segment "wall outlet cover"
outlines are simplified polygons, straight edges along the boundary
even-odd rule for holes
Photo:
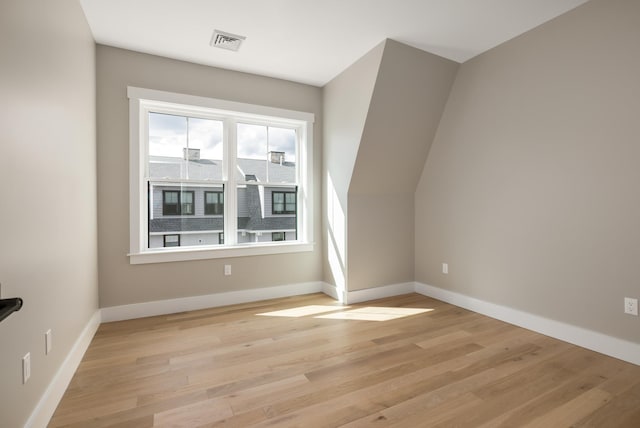
[[[634,316],[638,316],[638,299],[633,298],[625,297],[624,302],[624,310],[625,314],[634,315]]]

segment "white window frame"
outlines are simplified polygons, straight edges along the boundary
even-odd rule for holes
[[[313,132],[314,115],[310,113],[169,92],[133,87],[128,87],[130,127],[130,251],[128,255],[131,264],[140,264],[288,253],[311,251],[314,249],[313,230]],[[298,236],[296,241],[286,241],[238,244],[236,240],[237,232],[235,227],[236,211],[235,195],[236,183],[235,174],[223,177],[229,190],[225,196],[225,245],[210,246],[148,248],[148,236],[146,176],[148,146],[148,112],[159,110],[166,112],[173,111],[177,114],[226,120],[223,140],[225,173],[229,163],[236,164],[235,150],[230,150],[229,141],[235,141],[235,123],[244,121],[292,127],[297,130],[299,143],[297,152],[298,186],[297,206],[298,210]]]

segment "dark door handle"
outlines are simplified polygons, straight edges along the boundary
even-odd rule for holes
[[[0,321],[1,321],[8,317],[12,313],[21,309],[24,301],[20,298],[8,298],[6,299],[0,299]]]

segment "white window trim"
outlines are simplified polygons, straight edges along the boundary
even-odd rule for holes
[[[314,247],[313,226],[313,131],[314,115],[310,113],[189,95],[132,87],[128,87],[130,127],[130,251],[128,255],[131,264],[139,264],[276,254],[312,251]],[[298,152],[299,184],[299,194],[298,201],[301,213],[298,217],[298,241],[289,241],[269,242],[200,247],[189,247],[147,248],[147,203],[143,187],[145,183],[146,153],[146,134],[148,127],[147,109],[143,105],[160,105],[164,104],[180,104],[197,115],[201,109],[214,109],[218,112],[253,121],[262,120],[277,122],[297,123],[304,135],[299,135],[300,143]],[[235,219],[235,205],[225,204],[225,215],[231,219]],[[223,162],[234,162],[235,153],[225,149],[227,155]],[[234,127],[225,127],[225,132],[235,132]],[[226,227],[224,236],[231,236],[231,231]]]

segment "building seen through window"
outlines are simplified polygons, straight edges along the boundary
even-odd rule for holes
[[[230,166],[225,163],[223,145],[223,121],[150,111],[148,123],[149,148],[148,159],[148,248],[184,246],[224,245],[225,222],[233,222],[237,244],[278,241],[292,241],[297,239],[297,137],[295,129],[260,124],[236,123],[236,166]],[[225,201],[231,196],[229,192],[233,192],[235,218],[226,218]],[[230,188],[228,177],[234,173],[234,187]]]

